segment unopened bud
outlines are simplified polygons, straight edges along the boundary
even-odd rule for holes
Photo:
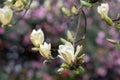
[[[74,5],[71,9],[72,14],[77,14],[77,9]]]
[[[67,36],[68,40],[73,41],[73,37],[71,32],[68,30],[67,32]]]
[[[117,44],[118,42],[112,39],[106,39],[107,41],[113,44]]]
[[[66,16],[70,16],[70,12],[67,8],[63,7],[62,6],[62,11]]]

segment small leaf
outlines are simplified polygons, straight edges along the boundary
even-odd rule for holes
[[[71,44],[71,43],[64,39],[65,38],[60,38],[61,42],[65,44]]]
[[[60,74],[65,70],[64,68],[60,68],[56,71]]]
[[[117,28],[120,28],[120,22],[119,24],[115,24],[116,29]]]
[[[111,18],[106,15],[105,18],[106,23],[111,26],[113,25],[113,22]]]
[[[120,43],[115,46],[117,47],[115,48],[120,49]]]
[[[90,8],[92,7],[92,4],[83,0],[81,0],[81,4]]]
[[[12,0],[12,3],[15,4],[16,0]]]
[[[69,65],[65,64],[63,64],[62,63],[61,68],[69,69],[70,68]]]
[[[79,66],[80,72],[85,72],[85,69],[81,66]]]

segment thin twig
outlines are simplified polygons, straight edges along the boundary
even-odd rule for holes
[[[120,17],[118,18],[111,20],[115,22],[120,21]]]
[[[73,39],[73,45],[75,45],[75,41],[79,30],[81,17],[81,13],[78,18],[77,26],[75,35]],[[79,10],[78,13],[80,13],[82,9],[82,5],[79,5],[81,6],[77,9]]]
[[[86,32],[87,24],[87,20],[84,10],[82,9],[83,16],[85,21],[85,26],[84,31],[86,36]]]

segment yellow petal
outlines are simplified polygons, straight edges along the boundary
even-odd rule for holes
[[[3,25],[7,25],[11,22],[13,14],[13,11],[7,6],[6,6],[0,9],[0,21],[2,24]]]

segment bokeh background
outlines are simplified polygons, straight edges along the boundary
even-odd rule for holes
[[[30,41],[29,39],[30,33],[31,33],[33,29],[37,29],[42,28],[45,34],[45,41],[52,43],[52,47],[53,49],[57,49],[59,44],[61,44],[60,40],[59,40],[61,37],[66,38],[66,34],[67,30],[70,30],[74,35],[77,22],[77,18],[73,19],[64,16],[61,11],[61,7],[66,6],[69,10],[73,5],[77,4],[75,0],[33,0],[34,5],[33,3],[32,5],[24,17],[22,16],[24,12],[24,11],[20,13],[15,14],[14,18],[18,18],[22,17],[24,18],[17,23],[17,24],[12,27],[8,27],[4,28],[0,27],[0,80],[120,80],[120,49],[116,49],[114,45],[106,41],[106,38],[110,38],[116,40],[116,41],[120,41],[120,29],[113,28],[115,27],[113,26],[109,26],[102,20],[101,19],[97,13],[97,7],[99,3],[94,4],[91,10],[85,7],[83,9],[86,15],[87,19],[87,25],[86,40],[81,42],[80,44],[86,45],[84,48],[84,53],[86,54],[85,59],[84,57],[85,62],[83,66],[85,70],[86,71],[79,74],[74,74],[72,73],[68,70],[58,75],[57,70],[62,62],[60,59],[56,59],[50,62],[49,64],[45,65],[43,64],[44,58],[37,52],[30,50],[33,46]],[[109,5],[110,9],[109,14],[112,18],[116,18],[117,14],[120,13],[120,0],[105,0]],[[81,26],[79,32],[78,37],[82,37],[83,34],[84,36],[84,24],[85,22],[84,17],[81,20]],[[58,54],[57,51],[52,51],[52,53],[55,57]],[[2,8],[2,4],[4,0],[0,0],[0,5]]]

